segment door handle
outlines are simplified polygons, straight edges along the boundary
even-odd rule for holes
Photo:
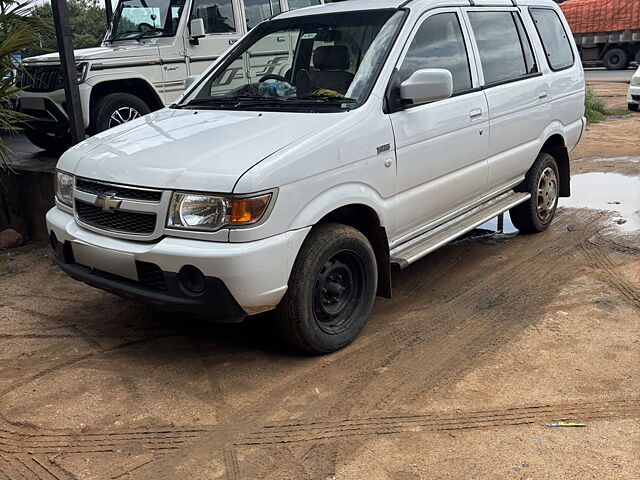
[[[482,116],[482,110],[479,108],[473,108],[469,113],[470,118],[473,120],[474,119],[476,119]]]
[[[539,100],[544,100],[548,98],[548,92],[546,91],[542,91],[538,93]]]

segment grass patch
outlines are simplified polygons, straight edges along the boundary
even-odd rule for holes
[[[8,253],[0,253],[0,277],[7,275],[12,274],[16,272],[16,266],[12,264],[11,260],[12,256]]]
[[[588,123],[597,123],[603,120],[610,115],[620,116],[629,114],[628,110],[616,109],[608,109],[603,99],[597,96],[589,86],[587,89],[585,101],[585,114]]]

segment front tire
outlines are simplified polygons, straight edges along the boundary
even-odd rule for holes
[[[546,153],[540,153],[533,165],[527,173],[523,182],[515,191],[531,192],[531,198],[511,209],[509,213],[513,224],[521,233],[536,233],[546,230],[552,222],[557,206],[559,194],[559,174],[557,164],[554,158]]]
[[[148,105],[141,99],[134,95],[126,93],[113,93],[105,96],[97,102],[92,112],[92,126],[95,134],[135,119],[147,114],[151,111]]]
[[[624,49],[615,48],[606,52],[603,58],[603,64],[607,69],[612,70],[619,70],[626,69],[629,64],[629,60],[627,52]]]
[[[334,223],[327,223],[315,227],[309,234],[302,247],[294,264],[287,291],[276,312],[279,330],[286,341],[296,348],[309,353],[318,354],[333,352],[352,342],[362,329],[368,318],[374,302],[377,285],[377,268],[375,255],[369,242],[362,233],[351,227]]]
[[[36,146],[44,150],[54,152],[61,152],[69,148],[71,144],[69,134],[56,134],[36,131],[27,127],[24,131],[24,133],[28,140]]]

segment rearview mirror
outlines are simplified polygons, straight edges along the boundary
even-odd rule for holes
[[[413,105],[418,105],[448,98],[453,94],[453,82],[451,72],[445,69],[437,69],[421,69],[416,71],[406,80],[400,85],[400,97],[407,103]]]
[[[195,39],[204,37],[206,34],[205,29],[204,22],[202,18],[194,18],[190,23],[190,29],[191,37]]]
[[[185,78],[185,90],[187,89],[197,81],[199,77],[199,75],[192,75]]]

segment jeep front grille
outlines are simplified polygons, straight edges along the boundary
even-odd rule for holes
[[[118,198],[152,202],[160,202],[162,195],[162,191],[158,190],[130,187],[105,183],[77,177],[76,180],[76,189],[85,192],[97,195],[110,193],[115,194]]]
[[[49,92],[63,88],[62,72],[59,65],[44,66],[24,66],[18,76],[17,83],[18,87],[30,92]]]

